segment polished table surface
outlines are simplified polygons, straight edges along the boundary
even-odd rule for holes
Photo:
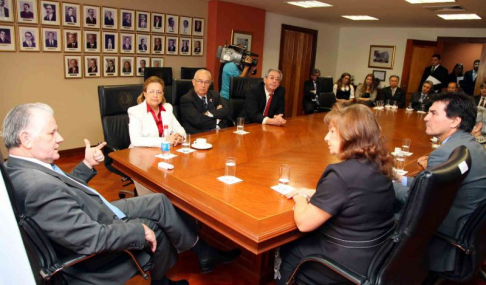
[[[234,134],[235,128],[204,133],[192,136],[193,140],[200,137],[206,138],[213,147],[208,150],[198,150],[187,155],[176,151],[180,146],[171,149],[171,153],[178,155],[167,161],[176,167],[172,170],[159,169],[157,163],[165,160],[154,156],[161,153],[160,148],[131,148],[109,154],[114,160],[114,166],[138,182],[154,191],[166,194],[174,204],[212,229],[256,255],[270,250],[301,236],[293,220],[293,202],[269,187],[278,184],[279,164],[288,164],[292,167],[290,185],[296,188],[304,187],[315,188],[318,180],[328,164],[340,162],[337,158],[329,154],[328,147],[324,140],[328,127],[322,122],[325,113],[289,118],[285,127],[258,125],[254,124],[245,126],[246,135]],[[406,159],[406,170],[416,170],[416,159],[433,151],[429,137],[425,133],[424,115],[402,110],[372,110],[380,123],[390,151],[397,147],[401,147],[402,138],[412,138],[411,150],[414,154]],[[225,157],[236,157],[236,176],[244,181],[231,185],[223,184],[216,177],[224,176]]]

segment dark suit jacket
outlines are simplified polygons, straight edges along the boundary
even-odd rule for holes
[[[88,17],[86,19],[86,23],[91,24],[96,24],[97,20],[96,18],[90,19],[92,18]]]
[[[193,134],[196,133],[212,130],[216,128],[216,123],[217,119],[221,120],[219,124],[221,128],[227,127],[226,120],[232,113],[227,100],[220,97],[220,94],[216,91],[209,90],[207,95],[208,111],[214,116],[211,117],[204,115],[205,111],[204,104],[200,98],[192,88],[188,93],[181,97],[180,102],[181,115],[182,125],[187,133]],[[222,109],[216,109],[218,105],[223,105]]]
[[[122,49],[125,50],[131,50],[131,45],[125,46],[127,45],[123,44]]]
[[[381,91],[384,97],[384,100],[393,100],[399,102],[397,103],[399,108],[405,108],[406,102],[406,94],[405,90],[401,89],[402,88],[397,87],[397,91],[396,89],[394,96],[392,96],[392,90],[390,86],[383,88]]]
[[[201,52],[201,48],[195,48],[194,51],[196,53],[200,53]]]
[[[114,19],[112,18],[110,19],[106,17],[104,19],[104,24],[107,25],[114,25]]]
[[[411,104],[412,102],[412,107],[415,111],[420,110],[421,103],[425,105],[425,111],[429,111],[428,110],[432,103],[431,102],[432,99],[434,94],[429,93],[425,98],[422,103],[419,101],[421,96],[421,92],[416,92],[412,94],[412,99]]]
[[[86,44],[86,48],[96,49],[97,47],[97,42],[95,41],[93,46],[91,48],[90,43],[91,42],[87,42]]]
[[[3,7],[4,11],[4,13],[5,17],[9,17],[9,9],[5,7]]]
[[[56,14],[53,14],[51,19],[49,20],[47,14],[44,18],[44,20],[48,21],[56,21]]]
[[[29,12],[22,11],[20,14],[21,16],[21,18],[33,18],[33,13],[29,11]]]
[[[266,101],[265,86],[263,82],[257,85],[247,92],[245,98],[246,98],[245,103],[244,109],[241,116],[246,118],[249,123],[262,123],[264,118],[263,114],[265,110]],[[268,117],[272,118],[276,115],[281,114],[285,114],[285,87],[279,86],[275,91],[271,103],[269,107]]]
[[[159,28],[161,27],[161,22],[156,23],[155,21],[154,23],[154,27]]]
[[[147,46],[145,43],[144,45],[140,44],[139,45],[139,50],[143,50],[146,51],[147,50]]]
[[[89,67],[88,69],[88,73],[97,73],[98,70],[96,66],[95,68]]]
[[[475,96],[473,97],[475,101],[475,105],[478,106],[480,102],[482,96],[480,94],[479,96]]]
[[[45,40],[46,46],[47,47],[56,47],[58,46],[57,41],[58,40],[53,39],[53,43],[51,46],[50,41],[51,40],[47,39]]]
[[[11,43],[11,41],[6,38],[4,40],[0,39],[0,43]]]
[[[122,26],[127,27],[131,27],[132,26],[132,22],[129,22],[125,20],[123,20],[122,25]]]
[[[312,80],[308,80],[304,82],[304,91],[303,102],[313,102],[311,101],[317,97],[315,95],[320,93],[320,85],[318,81],[316,81],[316,88],[314,88],[314,84]],[[313,94],[315,93],[309,92],[312,90],[316,90],[316,94]]]
[[[160,45],[155,45],[154,48],[155,51],[161,51],[162,50],[162,46]]]
[[[74,68],[69,68],[68,73],[71,74],[75,74],[79,73],[79,67],[78,69],[77,67],[75,71]]]
[[[462,86],[461,86],[466,94],[473,96],[474,94],[474,90],[476,82],[476,79],[473,80],[473,70],[469,70],[464,74],[464,78]]]
[[[23,42],[23,47],[29,47],[26,41]],[[36,45],[34,41],[30,42],[32,43],[32,46],[30,47],[35,47]]]
[[[77,21],[76,16],[73,15],[73,17],[72,15],[73,21],[71,21],[71,17],[68,15],[66,15],[65,18],[65,22],[70,23],[76,23]]]
[[[77,48],[78,47],[78,43],[76,42],[72,42],[74,43],[68,43],[67,46],[69,48]]]
[[[138,68],[138,72],[141,73],[143,73],[145,68],[141,69],[143,68]]]
[[[115,72],[115,67],[112,67],[108,66],[106,70],[106,72]]]
[[[189,48],[187,47],[182,47],[181,50],[181,52],[189,52]]]
[[[171,46],[173,47],[169,46],[168,49],[168,51],[175,51],[175,46]]]
[[[423,84],[429,76],[430,75],[434,77],[442,83],[440,84],[434,85],[433,88],[435,91],[440,93],[442,88],[446,88],[448,84],[448,72],[447,68],[446,68],[441,65],[439,65],[433,73],[434,74],[431,74],[431,70],[432,66],[427,67],[424,71],[422,76],[418,90],[420,93]]]

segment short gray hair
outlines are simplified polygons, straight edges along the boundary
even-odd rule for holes
[[[196,71],[194,75],[193,79],[196,80],[196,78],[199,74],[205,72],[203,73],[208,73],[212,80],[212,76],[210,71],[206,69],[200,69]]]
[[[54,115],[54,112],[52,108],[46,104],[42,103],[30,103],[26,104],[19,105],[10,110],[6,116],[3,122],[3,137],[4,143],[7,149],[15,148],[20,146],[21,142],[19,137],[21,132],[27,128],[28,128],[31,123],[32,116],[35,111],[40,111],[45,112],[51,115]]]
[[[320,74],[321,73],[319,69],[314,69],[313,68],[312,73],[311,75]]]
[[[283,73],[279,70],[278,69],[274,69],[270,68],[265,74],[264,77],[267,78],[269,74],[273,71],[278,72],[280,75],[280,81],[282,81],[283,77]]]
[[[434,85],[432,81],[428,80],[426,81],[421,85],[425,84],[429,84],[432,89]]]

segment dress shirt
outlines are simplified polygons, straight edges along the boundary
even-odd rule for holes
[[[264,89],[266,97],[266,105],[265,104],[264,113],[267,108],[268,107],[269,109],[269,106],[267,106],[269,104],[270,96],[271,93],[267,91],[266,87],[264,85]],[[262,122],[262,124],[266,124],[266,122],[269,118],[270,117],[265,117]],[[274,95],[274,93],[271,94]]]
[[[391,88],[392,94],[393,97],[398,87],[394,88]]]
[[[5,12],[3,11],[5,11],[4,7],[0,7],[0,17],[6,17]]]
[[[163,123],[161,115],[161,111],[166,111],[164,107],[162,106],[162,102],[158,107],[158,112],[156,115],[153,109],[147,104],[147,112],[152,114],[153,117],[158,129],[159,135],[159,137],[163,137],[164,135],[164,131],[163,133],[164,128],[163,127]]]

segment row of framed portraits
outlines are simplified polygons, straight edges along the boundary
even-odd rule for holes
[[[87,78],[112,77],[123,77],[144,76],[144,70],[148,67],[164,67],[164,58],[158,57],[144,57],[122,56],[116,56],[108,55],[104,56],[96,55],[84,55],[84,59],[82,55],[65,55],[63,62],[65,77],[67,79],[74,79]]]
[[[93,53],[148,54],[156,54],[198,56],[204,55],[204,39],[179,36],[162,35],[154,34],[139,34],[108,31],[78,30],[42,27],[40,33],[38,27],[28,26],[18,26],[18,37],[15,36],[15,31],[14,26],[6,25],[0,25],[0,51],[16,51],[16,41],[20,51],[41,51],[41,47],[44,52],[77,52]]]
[[[43,0],[21,0],[16,0],[16,5],[14,5],[14,0],[0,0],[0,21],[7,22],[14,22],[15,17],[18,24],[38,24],[39,22],[43,25],[56,26],[99,29],[99,28],[106,29],[156,33],[177,34],[188,36],[204,36],[204,28],[205,22],[203,18],[197,18],[175,15],[153,12],[142,11],[110,7],[103,7],[91,5],[84,5],[73,3]],[[16,13],[12,12],[16,9]]]

